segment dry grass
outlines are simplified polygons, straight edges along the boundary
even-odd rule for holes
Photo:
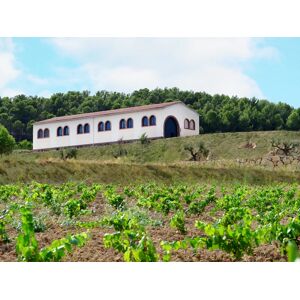
[[[231,162],[217,162],[205,164],[201,163],[182,162],[178,163],[148,163],[144,164],[109,161],[75,160],[63,161],[54,158],[46,159],[34,159],[31,163],[24,162],[23,160],[7,159],[1,165],[0,183],[20,183],[34,181],[53,183],[59,183],[69,181],[77,181],[124,184],[148,182],[179,183],[213,183],[218,184],[222,182],[257,184],[268,184],[272,182],[295,182],[300,180],[300,172],[281,169],[276,170],[259,167],[240,167]]]
[[[39,181],[57,183],[68,181],[86,181],[106,183],[116,183],[125,184],[133,182],[143,182],[152,181],[168,183],[181,182],[193,183],[206,182],[238,182],[252,184],[267,184],[271,182],[294,182],[300,180],[299,168],[289,166],[273,170],[271,167],[249,166],[239,166],[236,161],[237,158],[256,158],[261,157],[269,152],[272,138],[294,140],[300,139],[300,132],[277,131],[273,132],[229,133],[208,134],[192,137],[154,140],[148,145],[142,145],[138,142],[124,144],[122,147],[127,150],[127,155],[116,159],[112,156],[118,145],[95,146],[78,149],[78,156],[76,160],[63,161],[59,159],[59,151],[31,152],[15,152],[9,156],[0,158],[0,183]],[[184,149],[184,145],[188,143],[195,143],[203,141],[213,154],[213,160],[206,162],[188,162],[189,155]],[[258,146],[254,149],[244,148],[240,150],[240,145],[249,140]]]

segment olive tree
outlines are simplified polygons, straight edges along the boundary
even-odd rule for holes
[[[188,151],[190,154],[191,155],[190,160],[193,161],[199,161],[203,159],[207,159],[207,158],[209,154],[209,149],[206,148],[205,144],[201,141],[196,145],[190,144],[184,145],[184,150]]]
[[[286,156],[288,156],[294,153],[296,153],[298,152],[299,142],[295,141],[290,141],[278,140],[272,139],[271,144],[274,149],[278,151],[280,151]]]

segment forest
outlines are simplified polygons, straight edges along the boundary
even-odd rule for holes
[[[231,132],[259,131],[282,130],[300,130],[300,108],[296,109],[286,103],[280,102],[276,104],[266,100],[262,100],[254,98],[241,98],[234,96],[218,95],[220,94],[212,95],[204,92],[184,91],[177,88],[169,88],[149,90],[145,88],[127,94],[118,92],[98,91],[93,95],[88,91],[70,91],[66,93],[55,93],[49,98],[34,96],[19,95],[12,98],[8,97],[0,97],[0,123],[7,128],[9,132],[13,135],[17,142],[24,140],[32,141],[32,124],[37,121],[53,117],[106,110],[179,100],[198,112],[200,116],[200,133]]]

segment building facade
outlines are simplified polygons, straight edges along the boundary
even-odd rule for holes
[[[33,123],[33,150],[55,149],[59,148],[112,143],[121,140],[125,141],[136,140],[140,138],[142,134],[146,134],[148,138],[166,138],[180,136],[199,135],[199,117],[198,113],[179,101],[175,102],[170,102],[105,111],[58,117]]]

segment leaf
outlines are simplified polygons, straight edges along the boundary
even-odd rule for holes
[[[289,241],[287,247],[287,251],[288,261],[290,262],[294,262],[298,259],[296,258],[300,258],[299,250],[298,249],[297,244],[293,241]]]

